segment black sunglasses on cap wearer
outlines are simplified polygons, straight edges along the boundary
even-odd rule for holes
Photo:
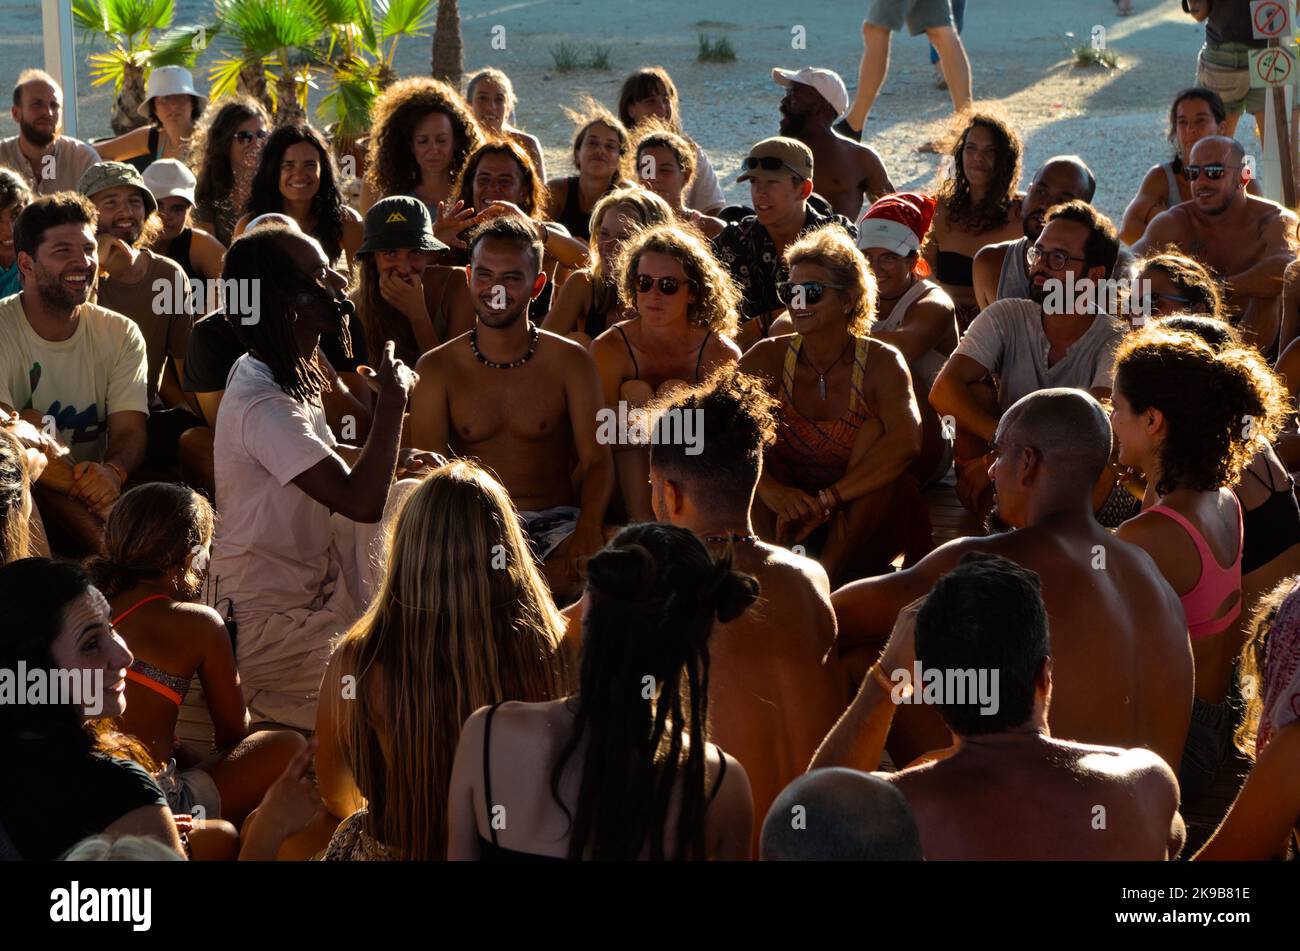
[[[776,157],[747,157],[744,162],[745,170],[752,171],[758,169],[766,171],[778,171],[785,169],[802,178],[804,177],[802,173],[784,161]]]

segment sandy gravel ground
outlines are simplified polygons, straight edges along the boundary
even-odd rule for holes
[[[553,0],[461,0],[466,69],[492,64],[510,73],[520,94],[519,123],[543,140],[552,174],[568,170],[571,126],[562,108],[587,94],[612,105],[623,75],[638,66],[657,63],[669,68],[682,91],[684,126],[708,151],[731,199],[744,200],[746,188],[730,184],[750,143],[776,131],[779,90],[770,81],[770,67],[813,65],[837,69],[853,91],[861,48],[860,22],[865,3],[820,2],[791,5],[765,0]],[[974,70],[976,98],[999,101],[1026,142],[1025,177],[1050,154],[1077,151],[1091,164],[1100,182],[1097,205],[1118,217],[1146,168],[1167,156],[1164,119],[1173,92],[1191,83],[1203,31],[1170,0],[1134,0],[1135,16],[1118,18],[1111,0],[969,0],[965,39]],[[924,39],[895,34],[890,76],[872,114],[867,141],[882,153],[896,185],[921,188],[933,182],[939,159],[917,153],[914,147],[939,133],[951,109],[947,93],[935,88]],[[0,83],[7,85],[21,68],[40,63],[39,3],[0,2]],[[1066,32],[1085,39],[1095,24],[1104,26],[1121,63],[1117,70],[1071,67]],[[562,42],[609,47],[611,70],[556,73],[550,51]],[[91,88],[84,68],[77,102],[85,137],[108,133],[108,92]],[[739,55],[732,64],[697,64],[697,36],[727,36]],[[426,73],[429,65],[429,40],[404,40],[396,61],[402,75]],[[179,0],[177,22],[192,21],[203,3]],[[492,49],[493,26],[505,27],[506,50]],[[797,26],[804,28],[807,49],[793,49]],[[14,125],[6,118],[0,128],[12,135]],[[1252,134],[1247,147],[1259,152]]]

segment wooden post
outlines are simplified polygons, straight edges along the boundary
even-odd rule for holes
[[[58,79],[62,86],[64,98],[62,116],[63,134],[74,138],[78,135],[76,81],[77,60],[74,47],[74,25],[70,0],[42,0],[42,18],[45,64],[46,71]]]

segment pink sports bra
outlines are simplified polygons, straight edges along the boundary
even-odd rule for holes
[[[1225,569],[1218,563],[1201,532],[1183,515],[1163,505],[1155,505],[1147,511],[1163,514],[1178,523],[1192,539],[1201,562],[1201,575],[1191,591],[1181,597],[1191,638],[1195,639],[1221,633],[1236,621],[1242,609],[1241,596],[1224,616],[1216,618],[1215,613],[1234,591],[1240,593],[1242,557],[1244,541],[1244,522],[1239,501],[1234,493],[1228,492],[1238,509],[1239,541],[1237,556],[1231,566]]]

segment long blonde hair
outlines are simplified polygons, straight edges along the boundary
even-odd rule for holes
[[[568,682],[561,645],[565,624],[532,558],[508,494],[495,478],[472,462],[454,461],[433,471],[410,495],[395,522],[384,579],[370,608],[343,638],[338,649],[350,651],[359,690],[347,707],[343,731],[344,758],[369,806],[369,833],[408,860],[441,860],[446,856],[447,799],[452,763],[463,723],[477,708],[505,700],[536,702],[563,697]],[[382,728],[395,754],[387,759],[378,738]]]

